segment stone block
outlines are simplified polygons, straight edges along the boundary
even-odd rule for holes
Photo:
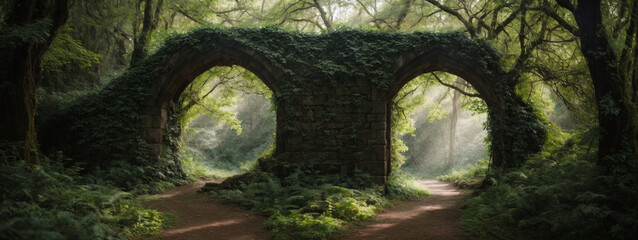
[[[357,82],[355,80],[351,79],[347,80],[342,83],[343,85],[344,86],[348,87],[357,86]]]
[[[374,130],[375,134],[375,138],[385,138],[386,134],[385,136],[386,131],[384,130]]]
[[[386,171],[386,163],[383,161],[363,161],[359,166],[364,170],[368,172],[373,176],[381,176],[385,175]]]
[[[291,152],[302,152],[310,150],[307,147],[307,146],[300,144],[296,144],[286,143],[286,151]]]
[[[327,140],[320,142],[324,145],[331,146],[335,146],[337,145],[337,141],[334,139],[329,139],[331,140]]]
[[[147,128],[154,128],[153,123],[153,118],[155,117],[148,115],[144,115],[146,116],[141,116],[142,122],[142,127]]]
[[[386,111],[386,102],[373,102],[372,105],[371,113],[385,113]]]
[[[370,86],[370,82],[368,80],[362,79],[358,79],[356,80],[357,82],[357,86],[364,88],[368,88]]]
[[[161,109],[162,108],[157,106],[150,104],[143,106],[142,112],[139,113],[141,114],[152,115],[156,115],[160,114]]]
[[[310,109],[305,112],[305,120],[308,121],[314,122],[315,120],[315,115],[313,110],[311,109]]]
[[[361,138],[370,139],[384,139],[384,132],[383,130],[379,130],[363,129],[364,130],[359,130],[358,133]]]
[[[395,65],[393,67],[393,72],[396,72],[398,69],[399,68],[403,66],[405,62],[405,60],[403,56],[401,56],[395,61]]]
[[[328,129],[343,129],[345,127],[345,123],[327,123],[326,125],[325,123],[325,128]]]
[[[326,159],[329,160],[334,160],[339,159],[339,153],[335,151],[336,152],[325,152],[320,154]]]
[[[156,154],[155,156],[159,157],[162,151],[162,144],[156,143],[152,144],[148,144],[148,145],[151,150],[152,154]]]
[[[302,143],[302,136],[298,135],[294,135],[292,136],[288,136],[287,139],[287,143],[292,144],[298,144]]]
[[[152,144],[156,143],[158,144],[162,142],[162,129],[160,128],[146,128],[145,131],[145,138],[147,142]]]
[[[365,114],[361,113],[357,113],[359,114],[353,114],[352,116],[352,120],[356,122],[365,122],[366,118]]]
[[[377,160],[379,160],[378,157],[381,156],[382,156],[382,160],[385,160],[386,150],[386,146],[375,146],[374,148],[373,146],[373,151],[377,157]]]
[[[380,122],[385,121],[386,117],[386,115],[384,114],[366,114],[366,121],[371,122]]]
[[[352,106],[352,112],[355,113],[370,113],[370,111],[372,107],[371,103],[367,102],[364,102],[364,103]]]
[[[340,148],[339,151],[339,158],[342,159],[349,159],[351,154],[350,155],[350,151],[344,148]]]
[[[359,137],[365,139],[372,139],[376,138],[376,134],[375,130],[363,129],[364,130],[359,130],[358,133]]]
[[[363,94],[367,92],[361,90],[363,89],[359,87],[351,87],[349,88],[350,92],[350,93],[357,94]]]
[[[342,122],[340,123],[348,122],[352,122],[352,116],[348,114],[340,114],[336,116],[335,117],[334,121],[337,122]]]
[[[374,130],[385,130],[386,128],[386,123],[384,122],[374,122],[370,124],[370,128]]]
[[[302,122],[304,123],[300,123],[299,125],[302,129],[311,130],[316,129],[317,125],[315,122]]]
[[[380,176],[372,176],[370,177],[373,183],[375,183],[377,185],[385,185],[386,181],[386,177],[382,175]]]
[[[249,47],[245,47],[247,48],[242,48],[243,52],[249,56],[254,56],[255,54],[255,50]]]
[[[167,113],[168,113],[166,109],[164,108],[161,109],[161,115],[160,113],[161,119],[161,126],[165,126],[165,122],[166,123],[168,118],[167,117]]]
[[[352,113],[354,110],[354,106],[349,104],[347,105],[345,105],[344,108],[344,112],[347,113]]]
[[[322,105],[326,102],[327,96],[328,95],[320,95],[316,96],[312,95],[307,95],[309,96],[304,96],[302,99],[302,104],[305,105]]]
[[[383,100],[379,98],[379,90],[376,88],[372,88],[371,91],[371,97],[370,97],[372,101],[378,101]]]
[[[384,145],[386,144],[386,140],[384,139],[368,139],[367,142],[369,145]]]

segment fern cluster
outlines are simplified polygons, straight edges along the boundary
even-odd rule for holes
[[[574,136],[555,146],[549,146],[547,150],[530,159],[523,168],[505,174],[499,178],[488,178],[487,182],[492,185],[479,191],[477,195],[469,199],[463,214],[463,221],[466,229],[481,239],[633,239],[638,231],[638,209],[635,203],[638,193],[635,188],[614,177],[600,175],[595,164],[595,149],[589,149],[589,144],[581,141],[583,134],[575,134]]]
[[[120,190],[103,184],[79,184],[77,179],[72,176],[76,170],[63,168],[47,158],[43,158],[40,166],[33,167],[27,165],[22,161],[9,161],[13,159],[4,152],[0,151],[0,192],[1,198],[0,205],[0,239],[122,239],[153,235],[158,234],[163,224],[164,216],[157,211],[143,208],[134,198],[132,194]],[[88,182],[89,178],[82,181]]]
[[[366,173],[358,172],[352,176],[319,174],[310,170],[303,170],[297,169],[294,173],[284,178],[279,178],[269,173],[261,172],[255,172],[232,178],[221,184],[205,188],[213,196],[225,202],[234,204],[261,214],[269,216],[268,220],[264,223],[264,227],[271,230],[274,239],[327,239],[335,236],[344,230],[348,222],[364,220],[374,215],[376,211],[388,205],[392,200],[409,198],[427,195],[426,191],[419,188],[409,188],[411,185],[399,180],[391,181],[392,194],[384,196],[378,187],[369,184]],[[395,178],[403,181],[408,178]]]

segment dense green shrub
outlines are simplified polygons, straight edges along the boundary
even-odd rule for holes
[[[599,174],[595,165],[595,150],[589,149],[589,145],[579,140],[579,135],[563,142],[547,148],[547,150],[530,159],[523,168],[505,174],[499,178],[489,178],[491,186],[479,191],[472,198],[468,199],[463,215],[464,226],[479,239],[632,239],[638,231],[638,210],[634,200],[638,198],[638,192],[624,181]]]
[[[385,187],[386,194],[386,198],[393,200],[404,200],[421,196],[425,196],[429,194],[417,180],[412,176],[400,171],[394,171],[389,177]]]
[[[277,213],[273,215],[264,223],[264,227],[270,229],[275,239],[327,239],[341,232],[345,229],[344,222],[343,220],[322,215],[316,216],[316,214],[306,213],[302,213],[292,210],[287,216]]]
[[[44,157],[40,166],[29,167],[23,161],[9,161],[16,159],[10,157],[4,152],[0,152],[0,193],[2,197],[0,201],[0,239],[123,239],[131,237],[140,237],[158,234],[163,224],[164,215],[154,210],[144,209],[133,197],[133,195],[113,187],[97,184],[78,184],[76,179],[68,174],[73,174],[78,169],[65,169]]]
[[[453,172],[447,175],[437,177],[438,180],[443,181],[452,182],[456,186],[460,188],[473,188],[480,187],[485,179],[487,172],[489,163],[487,159],[482,159],[477,162],[477,164],[469,168],[462,170]]]
[[[376,211],[386,206],[396,199],[405,199],[427,195],[426,191],[420,188],[416,188],[414,183],[407,183],[411,180],[408,176],[396,177],[389,181],[388,189],[388,195],[384,196],[378,187],[372,186],[366,174],[359,172],[352,176],[338,174],[334,175],[319,175],[315,172],[299,170],[284,178],[278,178],[270,173],[254,172],[230,178],[221,184],[211,184],[203,190],[210,191],[211,195],[225,202],[234,204],[261,214],[269,216],[268,220],[264,223],[264,227],[270,229],[275,239],[329,239],[344,230],[348,222],[364,220],[374,215]]]

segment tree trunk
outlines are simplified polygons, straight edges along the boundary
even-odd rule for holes
[[[60,27],[64,25],[68,18],[69,12],[69,0],[22,0],[15,2],[5,20],[6,25],[0,32],[6,42],[0,44],[0,73],[2,77],[0,84],[0,140],[11,143],[20,142],[20,148],[17,153],[18,157],[30,164],[37,164],[38,160],[34,119],[37,105],[36,92],[41,80],[41,59],[51,43]],[[14,36],[12,30],[23,31],[35,31],[25,25],[35,26],[39,24],[43,26],[41,32],[33,33],[45,37],[25,40]],[[48,24],[42,24],[44,19]]]
[[[148,49],[148,40],[152,31],[154,31],[157,26],[159,20],[159,16],[161,12],[161,6],[164,0],[158,0],[154,15],[153,11],[154,0],[144,0],[145,4],[144,13],[141,32],[135,37],[134,42],[134,48],[131,57],[131,66],[133,66],[140,62],[147,55]]]
[[[313,0],[315,8],[317,8],[320,14],[321,19],[323,20],[324,24],[326,27],[326,29],[332,29],[332,21],[327,15],[325,11],[319,3],[318,0]]]
[[[451,168],[454,163],[454,157],[456,137],[456,132],[458,116],[459,111],[460,107],[460,99],[461,95],[457,90],[453,90],[452,105],[452,111],[450,117],[450,122],[449,143],[448,156],[446,164],[446,168]],[[457,86],[461,86],[461,78],[457,77],[455,84]]]
[[[601,8],[601,0],[579,0],[578,5],[574,10],[574,15],[579,27],[579,37],[581,41],[581,50],[587,62],[593,83],[598,107],[598,118],[600,130],[599,140],[598,163],[606,174],[611,174],[636,170],[630,168],[636,155],[637,138],[635,122],[636,118],[636,112],[626,93],[627,83],[620,71],[616,55],[607,37],[602,21]]]

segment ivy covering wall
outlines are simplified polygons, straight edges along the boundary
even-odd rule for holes
[[[246,59],[245,62],[264,61],[280,74],[269,86],[273,88],[277,111],[277,138],[308,134],[303,125],[307,119],[300,104],[306,96],[332,96],[339,92],[338,97],[326,100],[314,122],[313,141],[328,141],[338,131],[322,128],[335,121],[341,109],[348,107],[365,109],[373,97],[368,92],[354,91],[355,81],[368,86],[382,96],[374,102],[391,101],[390,90],[403,84],[394,73],[398,58],[419,53],[419,49],[435,48],[460,61],[469,61],[483,76],[480,81],[490,90],[481,92],[489,108],[488,128],[491,139],[491,152],[495,167],[507,168],[519,165],[527,155],[541,150],[546,135],[543,125],[530,106],[522,101],[513,91],[518,79],[505,74],[498,64],[499,56],[485,41],[470,38],[460,32],[442,33],[417,32],[409,33],[393,33],[345,29],[319,34],[288,31],[275,28],[261,28],[257,29],[212,27],[198,29],[186,34],[173,35],[157,51],[120,76],[98,93],[87,95],[57,114],[47,117],[39,132],[44,151],[61,151],[72,160],[68,164],[78,164],[88,171],[103,173],[111,179],[136,179],[118,183],[125,186],[162,179],[184,178],[175,147],[178,126],[170,125],[179,121],[170,120],[164,127],[163,153],[157,158],[146,142],[142,123],[146,105],[157,91],[153,90],[165,66],[182,64],[171,63],[171,57],[188,50],[204,50],[221,42],[232,43],[240,48],[256,52],[255,59]],[[289,156],[288,164],[308,166],[311,160]],[[346,124],[343,128],[355,133],[365,128],[365,124]],[[356,143],[359,136],[352,136],[352,142],[340,141],[342,145]],[[276,151],[277,155],[286,152]]]

